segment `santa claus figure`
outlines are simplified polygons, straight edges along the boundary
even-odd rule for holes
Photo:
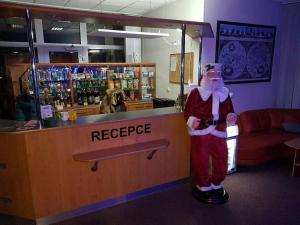
[[[199,201],[207,203],[225,203],[228,199],[228,195],[223,186],[223,181],[227,173],[227,162],[226,127],[236,123],[236,115],[234,111],[231,99],[229,95],[229,90],[224,85],[221,75],[221,64],[206,64],[204,70],[201,82],[199,87],[193,89],[188,96],[185,108],[184,115],[187,122],[188,130],[191,137],[191,153],[193,170],[195,174],[196,186],[193,191],[193,196]]]

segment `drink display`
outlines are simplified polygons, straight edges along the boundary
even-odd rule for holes
[[[37,70],[39,89],[39,97],[41,105],[51,105],[54,111],[68,111],[85,107],[93,107],[98,109],[108,89],[122,89],[126,95],[124,99],[128,101],[132,101],[137,102],[143,100],[151,100],[155,95],[155,64],[151,63],[147,64],[130,64],[124,63],[112,64],[108,63],[98,64],[65,64],[53,64],[47,64],[37,65]],[[78,113],[79,116],[84,114],[86,112]]]

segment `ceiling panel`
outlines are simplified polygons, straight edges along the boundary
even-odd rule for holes
[[[157,7],[161,5],[162,4],[158,2],[144,1],[137,1],[135,2],[128,7],[137,8],[141,8],[141,9],[143,8],[152,9]]]
[[[166,4],[176,1],[177,0],[7,0],[7,1],[23,3],[28,3],[48,5],[50,6],[65,7],[83,9],[88,9],[114,13],[125,13],[129,15],[141,15],[156,8],[158,8]]]
[[[110,5],[103,4],[99,5],[96,9],[99,9],[101,11],[114,12],[118,12],[121,8],[122,10],[123,6]]]
[[[33,1],[35,0],[9,0],[7,1],[18,2],[31,3],[35,2]]]
[[[105,0],[100,3],[102,4],[111,5],[125,7],[123,6],[127,6],[131,4],[136,1],[138,0]]]
[[[99,4],[100,0],[71,0],[67,2],[66,7],[81,8],[85,9],[89,9],[94,8]]]
[[[129,7],[125,8],[119,11],[120,13],[132,15],[141,15],[145,13],[147,10],[148,12],[148,8],[143,8],[145,9],[139,8],[134,8]]]
[[[35,0],[35,3],[40,4],[47,5],[60,6],[64,6],[66,2],[67,4],[68,0]]]

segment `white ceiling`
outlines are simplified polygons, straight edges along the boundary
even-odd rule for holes
[[[10,2],[38,4],[61,7],[74,8],[83,9],[87,10],[87,9],[99,11],[100,12],[119,13],[131,15],[142,15],[147,12],[151,11],[164,5],[175,1],[177,0],[5,0]]]

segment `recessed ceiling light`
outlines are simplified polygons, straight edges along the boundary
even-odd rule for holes
[[[92,32],[91,31],[90,36],[102,36],[111,37],[130,38],[156,38],[163,37],[167,37],[170,35],[167,33],[162,33],[144,32],[138,32],[134,31],[118,30],[101,29],[97,29],[98,32]]]
[[[64,29],[61,27],[52,27],[51,30],[56,31],[60,31]]]
[[[11,27],[15,29],[23,29],[24,27],[24,25],[18,24],[11,24]]]
[[[71,23],[71,21],[67,20],[60,20],[57,22],[66,23]]]
[[[99,53],[101,51],[96,49],[92,49],[88,51],[90,52],[88,53]]]

